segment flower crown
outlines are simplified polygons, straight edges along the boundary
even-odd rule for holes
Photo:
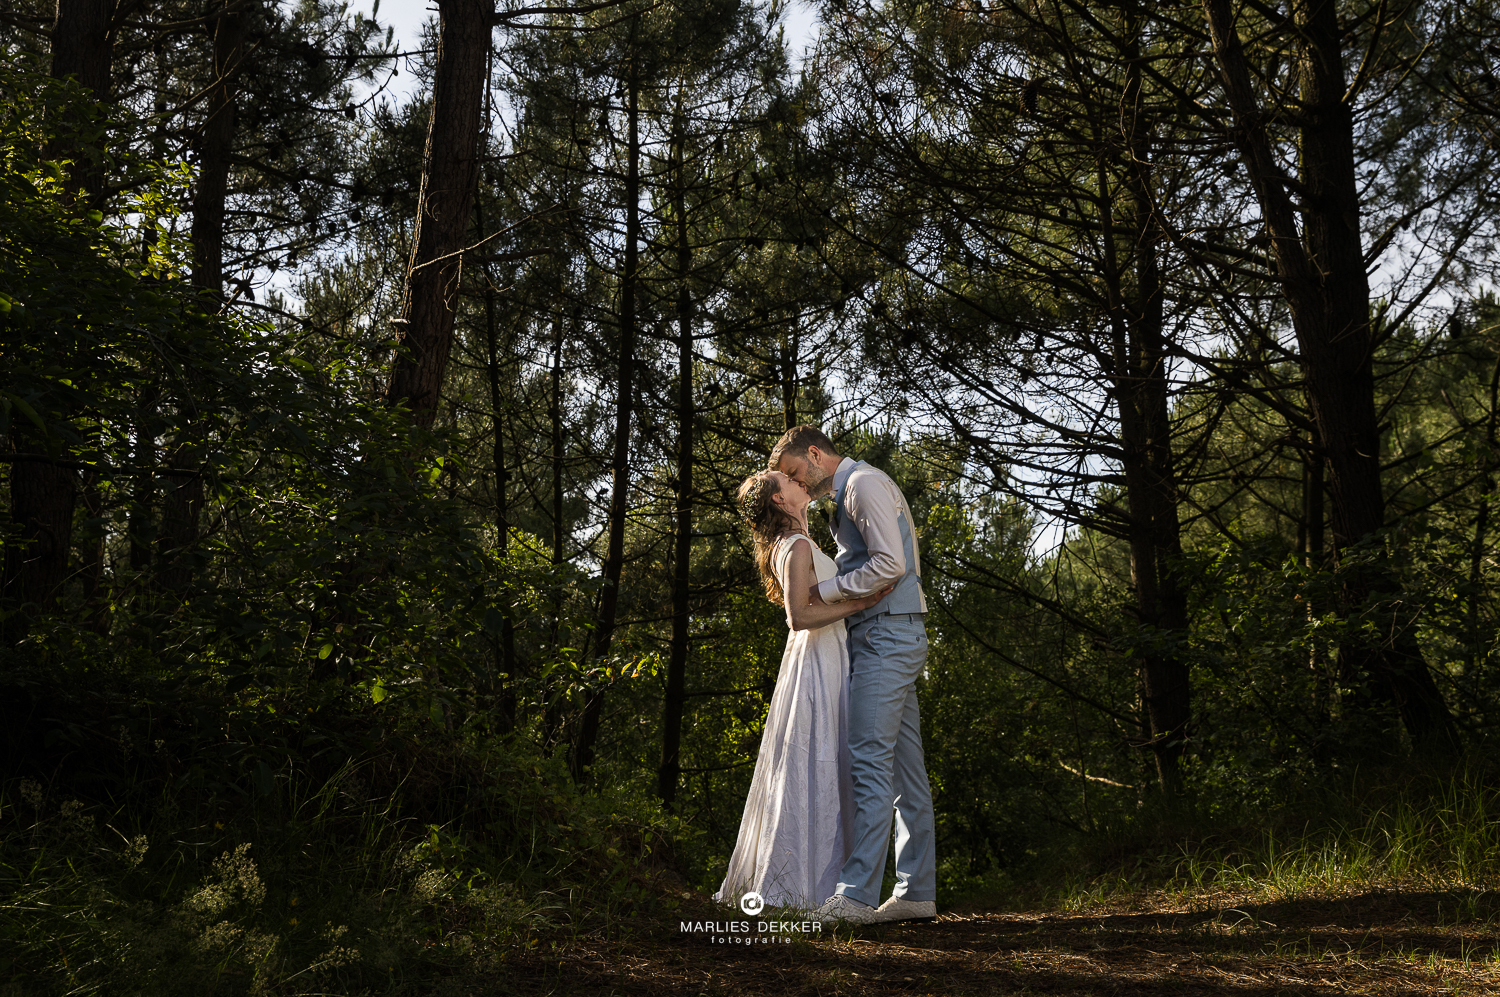
[[[771,480],[769,474],[762,474],[743,495],[740,505],[741,516],[748,522],[755,522],[759,505],[763,499],[770,485]]]

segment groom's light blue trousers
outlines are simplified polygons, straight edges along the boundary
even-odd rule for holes
[[[923,615],[917,614],[880,615],[849,627],[848,642],[851,665],[848,723],[854,807],[852,850],[841,871],[836,893],[878,907],[893,821],[895,825],[895,896],[914,901],[935,901],[936,886],[932,797],[924,761],[915,681],[926,664],[928,642]]]

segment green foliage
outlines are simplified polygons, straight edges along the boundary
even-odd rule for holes
[[[302,771],[284,772],[248,806],[168,790],[150,808],[104,808],[54,796],[30,780],[11,781],[0,793],[0,949],[0,988],[21,986],[27,994],[94,992],[128,994],[408,992],[435,977],[482,978],[501,970],[507,958],[646,903],[656,903],[648,874],[673,828],[651,811],[578,794],[555,762],[427,739],[396,769],[390,748],[339,766],[323,780]]]
[[[296,329],[243,321],[185,286],[186,248],[169,223],[186,172],[119,159],[141,188],[126,218],[150,230],[144,239],[97,214],[76,218],[65,165],[36,157],[75,111],[84,115],[66,142],[103,161],[91,110],[71,87],[6,69],[8,128],[3,278],[8,429],[51,459],[86,467],[94,534],[111,560],[108,597],[76,576],[20,643],[0,650],[0,698],[10,770],[2,803],[5,977],[30,992],[322,992],[331,987],[391,989],[477,963],[489,968],[548,929],[642,898],[641,871],[658,861],[669,827],[648,805],[579,795],[556,758],[495,737],[497,702],[509,694],[531,716],[619,673],[584,674],[565,645],[536,656],[525,680],[501,674],[494,641],[502,627],[583,629],[571,616],[593,586],[520,529],[499,538],[438,483],[464,470],[445,436],[415,436],[403,415],[367,398],[368,357],[309,341]],[[185,469],[201,482],[202,530],[189,544],[190,583],[170,584],[165,549],[142,530],[161,512],[142,455],[193,455]]]
[[[1120,882],[1283,894],[1412,881],[1477,884],[1496,875],[1490,776],[1432,795],[1360,797],[1337,787],[1408,764],[1400,716],[1338,657],[1412,636],[1471,747],[1485,747],[1500,716],[1494,603],[1495,300],[1482,294],[1430,329],[1395,302],[1374,303],[1388,529],[1332,554],[1320,459],[1277,285],[1231,162],[1201,181],[1203,80],[1184,71],[1173,31],[1130,56],[1125,13],[895,3],[830,22],[824,50],[793,80],[771,6],[626,4],[512,33],[496,61],[496,132],[486,146],[441,407],[429,433],[381,402],[417,200],[428,102],[357,104],[347,84],[383,62],[374,21],[310,1],[250,25],[264,58],[244,77],[225,256],[252,273],[311,256],[286,297],[228,302],[188,286],[187,214],[199,176],[175,154],[202,112],[144,109],[203,89],[207,52],[173,36],[170,52],[122,43],[116,80],[136,111],[95,106],[78,87],[0,63],[0,430],[10,450],[77,473],[67,581],[45,606],[8,590],[0,614],[27,614],[26,637],[1,649],[0,965],[17,993],[396,992],[503,970],[506,958],[664,900],[667,882],[716,887],[733,843],[786,640],[783,613],[759,592],[732,494],[788,422],[823,422],[843,451],[889,470],[910,499],[920,533],[933,651],[918,691],[938,822],[941,902],[1074,877],[1073,907]],[[625,97],[634,83],[644,144],[635,393],[625,401],[630,470],[619,615],[609,657],[592,653],[618,392]],[[1122,428],[1134,383],[1160,377],[1171,489],[1161,572],[1186,592],[1186,620],[1160,625],[1141,610],[1139,485],[1120,470],[1143,443]],[[1151,752],[1144,663],[1185,663],[1192,703],[1178,799],[1163,800]],[[1142,275],[1135,183],[1173,227],[1159,261],[1167,288],[1159,343],[1126,337]],[[685,661],[679,790],[667,817],[656,801],[669,662]],[[1120,96],[1138,66],[1158,149],[1119,146]],[[565,774],[587,701],[606,692],[594,767],[578,786]],[[1393,226],[1426,182],[1411,168],[1373,206]],[[1370,147],[1411,163],[1405,108]],[[102,210],[79,201],[70,161],[107,177]],[[29,528],[12,514],[1,542],[16,562]],[[1284,38],[1252,54],[1276,78]]]
[[[122,415],[120,403],[131,387],[147,376],[208,378],[217,373],[216,339],[221,326],[207,315],[181,281],[183,244],[154,223],[188,179],[185,169],[125,161],[118,164],[143,190],[125,209],[153,226],[138,256],[123,226],[77,206],[68,185],[70,162],[46,158],[45,150],[61,145],[77,149],[82,160],[111,162],[110,151],[100,145],[102,114],[81,98],[77,87],[0,64],[0,227],[0,324],[5,383],[0,388],[0,432],[19,430],[44,450],[60,456],[63,448],[92,463],[107,457],[111,424]]]

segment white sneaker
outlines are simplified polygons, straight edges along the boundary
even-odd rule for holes
[[[909,921],[915,920],[928,921],[936,919],[936,908],[935,901],[910,901],[893,895],[875,910],[875,921],[880,922]]]
[[[842,895],[835,895],[829,899],[812,914],[813,918],[825,924],[842,923],[856,925],[865,925],[874,923],[880,919],[877,915],[877,909]]]

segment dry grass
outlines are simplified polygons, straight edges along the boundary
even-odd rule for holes
[[[568,797],[534,768],[519,767],[504,782],[512,807],[475,835],[437,828],[416,837],[392,811],[360,803],[370,792],[344,793],[342,778],[282,803],[266,800],[234,822],[162,818],[154,828],[115,833],[111,818],[22,782],[0,800],[0,997],[58,994],[163,995],[556,995],[1127,994],[1500,994],[1500,808],[1488,787],[1472,781],[1366,809],[1358,820],[1317,822],[1296,833],[1219,827],[1212,837],[1189,825],[1143,826],[1139,835],[1056,856],[1003,895],[951,905],[937,922],[840,931],[787,945],[722,945],[680,930],[681,922],[743,920],[692,891],[663,855],[664,825],[624,818],[609,800]]]
[[[951,907],[936,922],[845,930],[788,945],[717,945],[679,930],[680,921],[741,919],[697,895],[657,888],[647,905],[561,937],[507,954],[511,969],[503,984],[485,984],[476,991],[526,995],[696,994],[759,995],[1002,994],[1369,994],[1373,995],[1500,994],[1500,809],[1488,784],[1472,775],[1439,783],[1433,792],[1392,796],[1343,823],[1325,820],[1294,832],[1271,827],[1223,829],[1211,840],[1189,827],[1146,828],[1137,842],[1106,862],[1074,861],[1014,892]]]
[[[638,917],[630,927],[540,945],[511,963],[511,972],[489,992],[539,995],[732,994],[736,995],[945,994],[1361,994],[1404,995],[1500,993],[1500,893],[1391,889],[1263,902],[1220,892],[1190,896],[1145,892],[1078,909],[995,913],[963,907],[943,914],[936,923],[870,927],[786,946],[721,946],[679,933],[679,919],[723,920],[729,915],[700,898],[687,899],[675,913]]]

